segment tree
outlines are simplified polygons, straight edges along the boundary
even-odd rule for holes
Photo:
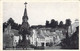
[[[8,26],[10,24],[12,29],[14,29],[14,24],[15,24],[13,19],[11,18],[9,18],[7,22]]]
[[[58,21],[56,21],[53,19],[52,18],[50,25],[51,28],[56,28],[58,25]]]
[[[55,21],[56,20],[52,19],[50,25],[50,27],[54,28],[55,26]]]
[[[60,21],[59,26],[61,29],[63,27],[63,23],[64,22]]]
[[[7,27],[7,23],[5,21],[3,24],[3,33],[5,29]]]
[[[19,29],[18,26],[19,26],[18,23],[14,23],[12,26],[12,28],[18,30]]]
[[[62,40],[62,44],[61,42],[62,46],[62,48],[65,49],[79,49],[79,27],[80,26],[76,27],[76,31],[73,33],[71,37],[68,37],[68,32],[67,32],[66,36],[67,34],[66,39]]]
[[[13,25],[14,21],[12,18],[8,18],[10,19],[6,22],[9,24]]]
[[[21,25],[20,23],[18,26],[18,31],[20,29]]]
[[[67,26],[67,27],[71,25],[71,20],[70,19],[66,19],[66,23],[65,26]]]
[[[12,18],[8,18],[10,19],[7,21],[7,24],[11,24],[11,28],[14,29],[19,30],[18,26],[19,26],[17,22],[16,24]]]
[[[49,21],[46,21],[46,27],[49,27]]]
[[[58,21],[55,21],[55,26],[58,27]]]

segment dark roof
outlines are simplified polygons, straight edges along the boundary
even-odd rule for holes
[[[19,31],[14,29],[12,29],[12,33],[13,32],[15,36],[19,36],[19,32],[18,34]]]

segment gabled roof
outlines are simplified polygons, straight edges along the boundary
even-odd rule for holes
[[[46,38],[44,37],[40,34],[39,35],[38,33],[37,38],[44,39]]]
[[[12,29],[12,31],[14,34],[14,36],[19,36],[19,32],[18,34],[19,31],[14,29]]]

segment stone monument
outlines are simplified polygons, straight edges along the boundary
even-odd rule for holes
[[[18,47],[26,48],[29,47],[30,42],[29,38],[30,32],[29,27],[30,29],[30,26],[28,22],[27,10],[26,7],[27,3],[25,1],[24,5],[25,3],[25,7],[24,14],[22,19],[23,21],[21,27],[19,31],[20,36],[21,34],[22,40],[19,38],[19,42]]]

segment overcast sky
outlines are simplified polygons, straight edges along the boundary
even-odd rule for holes
[[[75,20],[76,19],[80,18],[79,17],[79,3],[75,2],[28,2],[27,7],[27,12],[29,20],[28,21],[30,25],[44,25],[46,21],[47,20],[51,21],[49,20],[54,19],[59,22],[62,21],[65,23],[65,20],[69,18],[70,20],[71,18],[72,24]],[[13,18],[16,23],[21,24],[22,24],[22,19],[24,11],[25,5],[24,7],[24,2],[4,2],[3,5],[3,22],[6,22],[10,17]]]

